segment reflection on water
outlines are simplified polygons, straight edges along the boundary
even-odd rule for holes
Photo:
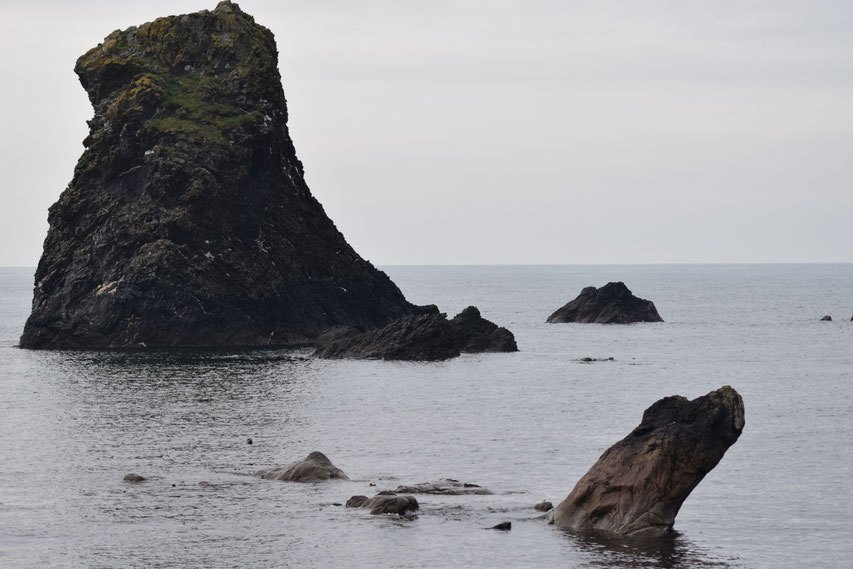
[[[599,532],[580,532],[558,529],[573,548],[589,555],[585,566],[613,569],[634,569],[645,568],[668,569],[701,568],[727,568],[739,566],[734,559],[726,560],[717,558],[677,532],[666,536],[650,537],[630,537],[611,535]]]

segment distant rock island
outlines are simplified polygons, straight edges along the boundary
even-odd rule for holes
[[[221,2],[214,10],[163,18],[108,35],[105,41],[79,58],[75,70],[95,110],[72,181],[49,211],[50,227],[36,273],[32,312],[19,343],[24,348],[258,347],[306,344],[331,327],[349,326],[368,331],[418,311],[387,276],[355,253],[309,191],[287,127],[288,113],[277,64],[277,50],[273,35],[232,2]]]
[[[583,289],[579,296],[554,312],[547,319],[547,323],[587,323],[622,324],[640,322],[663,322],[653,302],[634,296],[623,282],[611,282],[600,288],[590,286]]]

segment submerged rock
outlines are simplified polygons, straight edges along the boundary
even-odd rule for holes
[[[371,498],[364,496],[353,496],[346,502],[346,507],[353,508],[369,508],[372,515],[389,514],[397,514],[401,516],[406,516],[409,512],[414,511],[419,509],[419,504],[414,496],[401,496],[391,492],[382,492]]]
[[[691,401],[681,396],[667,397],[656,402],[645,411],[641,424],[626,437],[605,451],[597,462],[578,482],[566,499],[548,514],[548,521],[558,526],[575,530],[602,530],[623,535],[643,534],[652,535],[668,533],[683,502],[705,475],[717,465],[728,448],[736,442],[744,426],[744,406],[740,395],[731,387],[726,386]]]
[[[318,347],[313,355],[326,359],[341,358],[421,361],[436,361],[457,357],[462,352],[497,352],[518,351],[512,333],[483,318],[476,307],[468,307],[450,321],[444,313],[439,313],[436,306],[416,307],[421,314],[401,318],[380,329],[361,332],[353,328],[339,327],[321,335],[317,341]]]
[[[655,307],[653,302],[634,296],[628,288],[621,282],[611,282],[598,289],[591,286],[583,289],[579,296],[556,311],[548,317],[547,323],[566,323],[570,322],[585,323],[621,324],[639,322],[663,322]]]
[[[510,531],[512,527],[512,526],[511,522],[507,521],[498,524],[492,527],[486,529],[489,529],[503,531]]]
[[[142,482],[148,479],[138,474],[133,473],[129,473],[123,477],[123,481],[131,483],[137,483]]]
[[[256,471],[255,475],[265,479],[295,482],[313,482],[334,479],[348,480],[346,474],[340,469],[334,466],[328,458],[322,452],[314,451],[304,459],[285,466]]]
[[[379,327],[415,311],[391,280],[352,250],[308,188],[287,127],[288,113],[279,75],[274,35],[233,3],[224,1],[211,11],[167,17],[111,34],[102,43],[79,58],[75,70],[95,110],[85,148],[70,183],[49,212],[50,227],[36,273],[32,311],[19,342],[22,348],[97,348],[275,346],[306,343],[333,326]]]
[[[443,479],[433,482],[427,482],[411,485],[401,485],[394,491],[397,493],[416,493],[440,495],[492,495],[491,491],[476,484],[468,483],[463,483],[453,479]]]
[[[467,353],[492,352],[516,352],[518,348],[514,336],[510,331],[483,318],[477,308],[473,306],[469,306],[449,321],[454,338],[460,351]]]

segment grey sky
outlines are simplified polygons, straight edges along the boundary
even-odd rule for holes
[[[276,34],[292,134],[312,191],[359,254],[378,264],[734,262],[852,262],[853,254],[853,3],[824,1],[550,1],[301,1],[245,0],[239,5]],[[3,124],[0,145],[0,266],[36,264],[47,229],[47,210],[70,180],[92,110],[72,70],[76,58],[112,32],[162,16],[215,7],[215,1],[157,0],[129,4],[96,0],[21,2],[4,0],[0,30]]]

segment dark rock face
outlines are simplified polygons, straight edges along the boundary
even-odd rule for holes
[[[829,315],[825,315],[819,320],[824,321],[832,321],[832,317]]]
[[[352,328],[336,328],[320,336],[317,342],[319,346],[313,355],[326,359],[341,358],[428,361],[444,360],[459,356],[461,352],[479,352],[518,351],[512,333],[482,318],[477,307],[468,307],[450,321],[434,305],[416,308],[421,314],[404,317],[393,322],[380,329],[361,332]]]
[[[552,323],[565,323],[569,322],[586,323],[621,324],[639,322],[663,322],[655,307],[653,302],[635,297],[627,287],[621,282],[611,282],[598,289],[592,286],[584,288],[579,296],[556,311],[548,317],[547,322]]]
[[[505,328],[498,326],[482,317],[478,309],[473,306],[469,306],[449,321],[454,338],[460,351],[467,353],[492,352],[516,352],[518,348],[513,334]]]
[[[415,497],[411,496],[400,496],[393,493],[383,492],[369,499],[365,496],[353,496],[346,502],[346,507],[355,508],[369,508],[372,515],[389,514],[396,514],[402,516],[406,516],[409,512],[414,511],[419,509],[419,505]]]
[[[578,482],[566,499],[547,515],[550,523],[573,530],[601,530],[622,535],[644,534],[653,535],[668,533],[683,502],[705,475],[717,465],[728,448],[737,441],[745,424],[743,400],[733,388],[725,386],[692,401],[680,396],[667,397],[656,402],[645,411],[641,424],[626,437],[605,451],[597,462]]]
[[[400,485],[394,492],[399,493],[445,495],[492,495],[491,491],[476,484],[468,483],[463,483],[453,479],[443,479],[433,482],[427,482],[411,485]]]
[[[33,308],[19,344],[25,348],[88,348],[274,346],[308,342],[332,326],[380,327],[414,311],[390,279],[351,249],[309,190],[287,128],[288,114],[277,65],[274,35],[233,3],[221,2],[215,10],[164,18],[112,34],[78,60],[75,69],[95,111],[73,179],[49,212],[50,227],[35,277]]]
[[[314,451],[304,459],[286,466],[257,471],[255,475],[265,479],[295,482],[314,482],[332,479],[339,479],[348,480],[346,474],[340,469],[334,466],[328,458],[322,452]]]
[[[314,355],[323,358],[333,359],[338,358],[427,361],[444,360],[458,356],[459,352],[444,314],[425,314],[404,317],[395,321],[380,329],[361,333],[339,336],[319,346]]]

